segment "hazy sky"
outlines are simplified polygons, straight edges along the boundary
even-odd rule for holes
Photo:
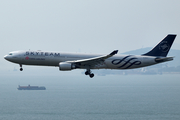
[[[12,70],[16,66],[19,70],[19,65],[13,64],[6,61],[3,57],[11,51],[20,50],[34,50],[57,51],[91,53],[100,53],[107,54],[116,49],[121,53],[131,50],[138,49],[144,47],[153,47],[169,33],[180,35],[180,1],[178,0],[127,0],[122,1],[120,0],[69,0],[31,0],[27,1],[21,0],[13,1],[15,0],[1,0],[0,5],[0,42],[1,40],[0,49],[0,57],[1,55],[0,64],[0,71]],[[178,35],[172,47],[174,49],[180,49],[180,38]]]

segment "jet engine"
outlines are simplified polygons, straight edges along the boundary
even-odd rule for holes
[[[73,63],[64,62],[60,62],[59,65],[59,70],[64,71],[68,71],[76,68],[75,65],[71,64]]]

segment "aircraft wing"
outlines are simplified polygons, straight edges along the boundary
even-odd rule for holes
[[[105,59],[106,59],[113,56],[118,53],[118,50],[114,50],[114,51],[107,55],[97,57],[86,59],[79,60],[73,61],[68,61],[66,62],[73,63],[76,67],[83,68],[89,68],[93,67],[93,66],[101,63],[105,61]]]

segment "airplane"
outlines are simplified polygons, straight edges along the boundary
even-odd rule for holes
[[[11,52],[7,55],[4,56],[4,60],[5,59],[11,62],[16,63],[20,65],[20,71],[23,71],[22,65],[26,65],[47,66],[52,66],[59,67],[60,72],[61,71],[69,71],[75,69],[86,69],[85,75],[89,75],[91,79],[92,77],[93,79],[94,75],[91,70],[94,69],[133,69],[157,64],[173,60],[173,57],[166,57],[177,35],[173,34],[168,34],[161,42],[156,45],[153,49],[146,53],[141,55],[117,55],[118,51],[119,50],[115,50],[109,54],[105,55],[91,54],[68,53],[55,52],[41,51],[33,51],[29,50],[25,51],[15,51]]]

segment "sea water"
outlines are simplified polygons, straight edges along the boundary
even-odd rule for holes
[[[3,75],[1,76],[0,85],[0,120],[21,120],[25,119],[30,120],[171,120],[180,120],[180,75],[176,74],[170,74],[168,75],[120,75],[96,76],[92,79],[85,75],[79,76],[73,76],[69,75],[50,76],[46,75],[44,76],[40,76]],[[45,86],[47,90],[17,90],[18,85],[29,85]]]

